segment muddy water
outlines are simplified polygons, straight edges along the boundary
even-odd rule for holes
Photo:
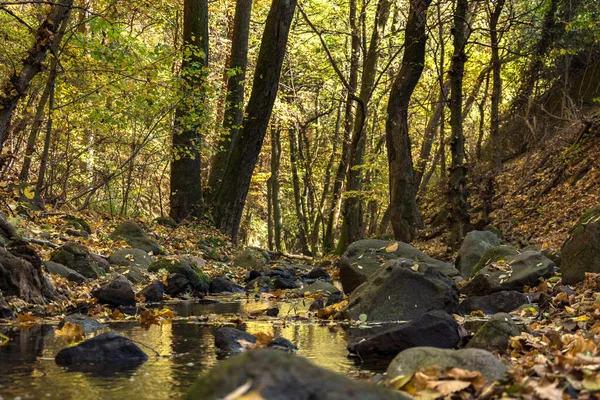
[[[82,372],[66,370],[56,365],[53,358],[59,350],[67,346],[63,339],[54,335],[56,327],[51,325],[35,326],[27,330],[0,325],[0,332],[10,338],[9,343],[0,348],[0,400],[17,399],[164,399],[180,398],[189,388],[199,373],[208,370],[219,361],[214,344],[214,329],[228,319],[241,317],[250,333],[264,332],[276,337],[281,336],[290,340],[299,347],[298,354],[321,366],[350,376],[367,375],[371,370],[385,368],[385,364],[367,367],[358,365],[355,360],[347,357],[346,345],[351,336],[370,333],[371,329],[349,329],[343,326],[323,324],[301,317],[308,305],[302,301],[279,303],[241,299],[236,301],[226,300],[216,304],[201,304],[186,302],[169,306],[184,319],[144,329],[136,321],[111,323],[106,329],[115,331],[137,342],[149,357],[149,361],[136,368],[117,371],[104,371]],[[275,306],[281,309],[278,318],[259,317],[255,319],[249,317],[250,313]]]

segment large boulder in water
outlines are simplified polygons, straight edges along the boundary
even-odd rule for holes
[[[69,242],[52,252],[50,256],[50,261],[61,264],[89,279],[95,279],[106,274],[105,272],[93,258],[87,248],[79,243]]]
[[[600,205],[586,212],[580,219],[572,230],[571,235],[567,241],[563,245],[561,253],[561,263],[562,279],[565,284],[575,284],[583,280],[586,272],[596,273],[600,273]]]
[[[552,276],[556,269],[555,264],[539,251],[526,251],[517,255],[511,260],[505,260],[501,263],[493,263],[483,268],[475,274],[461,290],[461,293],[471,296],[482,296],[501,291],[513,290],[522,292],[525,286],[533,287],[539,285],[543,279],[546,279]]]
[[[425,254],[407,243],[373,239],[366,239],[352,243],[343,254],[340,260],[340,279],[345,293],[350,293],[367,280],[381,265],[387,261],[401,258],[408,259],[422,263],[427,263],[437,268],[442,272],[451,277],[458,276],[459,272],[450,264],[435,259]]]
[[[163,250],[157,242],[149,238],[139,225],[132,221],[126,221],[121,224],[111,233],[110,237],[114,240],[124,240],[133,248],[140,249],[148,253],[158,254],[162,254]]]
[[[459,343],[460,339],[458,331],[459,325],[449,314],[443,311],[432,311],[406,324],[394,327],[377,334],[366,337],[354,338],[348,346],[349,352],[359,355],[362,359],[377,356],[384,356],[393,357],[402,351],[412,347],[427,346],[439,348],[453,348]]]
[[[479,261],[487,249],[501,245],[498,237],[495,233],[488,231],[470,231],[465,237],[460,247],[456,261],[456,267],[464,277],[470,277],[472,269]]]
[[[374,322],[412,320],[432,310],[443,310],[449,313],[456,312],[458,306],[459,292],[455,282],[436,268],[427,264],[417,263],[408,259],[400,259],[387,262],[382,266],[363,284],[350,295],[348,305],[342,314],[343,318],[360,319],[363,313],[368,320]]]
[[[427,368],[431,366],[439,366],[444,370],[450,368],[458,368],[467,370],[480,372],[486,381],[490,382],[502,380],[507,369],[493,354],[485,350],[479,349],[465,349],[457,350],[433,348],[434,347],[415,347],[406,350],[397,355],[387,368],[387,377],[390,381],[400,376],[408,376],[420,368]]]
[[[366,382],[356,381],[342,375],[314,365],[302,357],[292,354],[274,350],[259,350],[247,352],[220,363],[211,370],[200,376],[185,398],[190,400],[194,399],[213,400],[225,398],[236,390],[245,385],[250,385],[244,393],[255,393],[257,398],[268,400],[310,400],[314,399],[331,400],[373,400],[410,399],[407,395]]]
[[[56,355],[55,359],[56,363],[62,366],[67,366],[77,364],[139,364],[146,361],[148,357],[137,345],[130,340],[114,332],[107,332],[85,341],[76,346],[63,349]]]

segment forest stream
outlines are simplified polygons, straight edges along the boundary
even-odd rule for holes
[[[81,398],[81,393],[86,393],[85,398],[117,399],[142,398],[164,399],[179,398],[187,392],[200,373],[208,370],[220,361],[219,351],[214,344],[214,329],[245,315],[244,324],[249,333],[266,333],[274,337],[284,337],[298,346],[297,354],[309,359],[317,365],[354,377],[365,377],[385,370],[390,359],[362,366],[359,359],[349,357],[346,347],[350,337],[361,336],[379,330],[381,326],[350,327],[346,324],[328,324],[297,316],[305,313],[310,303],[303,299],[280,301],[258,300],[244,297],[220,296],[202,300],[177,302],[168,305],[177,315],[174,321],[144,328],[136,321],[110,322],[99,333],[111,330],[129,338],[139,345],[149,356],[149,361],[140,366],[110,370],[102,369],[81,371],[63,368],[54,363],[54,356],[67,345],[63,339],[55,334],[56,326],[48,324],[36,325],[26,329],[0,324],[0,333],[10,338],[9,344],[0,348],[0,399],[62,399]],[[281,310],[278,317],[263,316],[248,320],[247,315],[272,307],[277,307]]]

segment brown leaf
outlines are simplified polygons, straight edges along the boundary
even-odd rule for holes
[[[542,385],[535,387],[534,391],[535,391],[536,395],[540,397],[540,399],[545,400],[562,400],[563,390],[557,388],[559,381],[557,381],[551,384]]]

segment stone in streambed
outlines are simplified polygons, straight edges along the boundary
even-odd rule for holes
[[[268,400],[312,400],[316,399],[329,400],[376,400],[409,399],[410,397],[399,392],[393,391],[371,383],[356,381],[342,375],[314,365],[302,357],[292,354],[279,351],[267,350],[258,350],[239,355],[221,363],[209,371],[200,376],[185,398],[190,399],[216,400],[224,398],[243,385],[250,384],[246,393],[256,393],[256,397]]]
[[[109,258],[109,262],[112,264],[125,267],[134,266],[141,269],[147,270],[153,259],[148,253],[143,250],[135,248],[128,249],[120,249],[113,253]]]
[[[63,349],[56,355],[55,359],[56,363],[62,366],[67,366],[77,364],[140,364],[147,361],[148,357],[137,345],[130,340],[114,332],[107,332],[90,339],[84,341],[76,346]]]
[[[563,244],[561,252],[561,263],[562,281],[566,284],[574,284],[583,281],[586,272],[595,273],[600,273],[600,205],[584,213],[572,230],[569,239]]]
[[[105,275],[105,272],[92,257],[88,249],[84,246],[74,242],[70,242],[53,251],[50,256],[50,261],[61,264],[73,270],[87,278],[94,279]]]
[[[69,268],[64,265],[51,261],[44,261],[44,267],[48,273],[55,274],[63,277],[72,282],[81,283],[87,282],[87,278],[76,271]]]
[[[487,249],[501,245],[497,235],[492,232],[486,231],[470,231],[465,237],[460,247],[456,261],[456,267],[465,278],[470,276],[472,268],[477,264]]]
[[[495,314],[501,312],[510,312],[525,304],[532,302],[532,300],[528,295],[515,291],[501,291],[489,295],[481,296],[473,296],[465,299],[459,306],[459,313],[466,315],[474,311],[480,310],[487,314]]]
[[[82,326],[84,330],[85,334],[93,333],[105,327],[104,325],[93,318],[80,314],[72,314],[67,316],[58,324],[58,329],[60,329],[68,322]]]
[[[146,302],[158,302],[162,301],[164,294],[164,285],[161,281],[156,281],[151,283],[142,289],[137,295],[139,297],[144,297]]]
[[[408,323],[387,330],[381,333],[369,336],[354,339],[348,346],[348,350],[352,353],[357,354],[362,358],[381,356],[393,357],[402,351],[413,347],[426,346],[440,348],[453,348],[459,343],[460,339],[458,331],[459,325],[450,315],[443,311],[432,311]]]
[[[246,350],[246,348],[242,342],[245,342],[253,344],[257,342],[257,339],[251,334],[241,330],[229,327],[223,327],[216,329],[214,337],[215,339],[215,345],[221,352],[229,354],[242,352]]]
[[[214,294],[227,293],[243,293],[245,288],[228,279],[222,276],[212,278],[209,287],[209,292]]]
[[[511,315],[504,313],[499,313],[495,315],[479,329],[475,335],[469,342],[466,347],[469,348],[477,348],[492,351],[504,351],[508,348],[510,337],[520,335],[521,331],[512,319]]]
[[[116,228],[110,235],[111,239],[116,240],[124,240],[133,248],[140,249],[148,253],[159,254],[163,254],[163,250],[157,242],[149,238],[139,225],[132,221],[125,221]]]
[[[109,283],[92,291],[92,295],[97,298],[100,303],[115,306],[135,306],[135,295],[132,287],[128,279],[121,275]]]

